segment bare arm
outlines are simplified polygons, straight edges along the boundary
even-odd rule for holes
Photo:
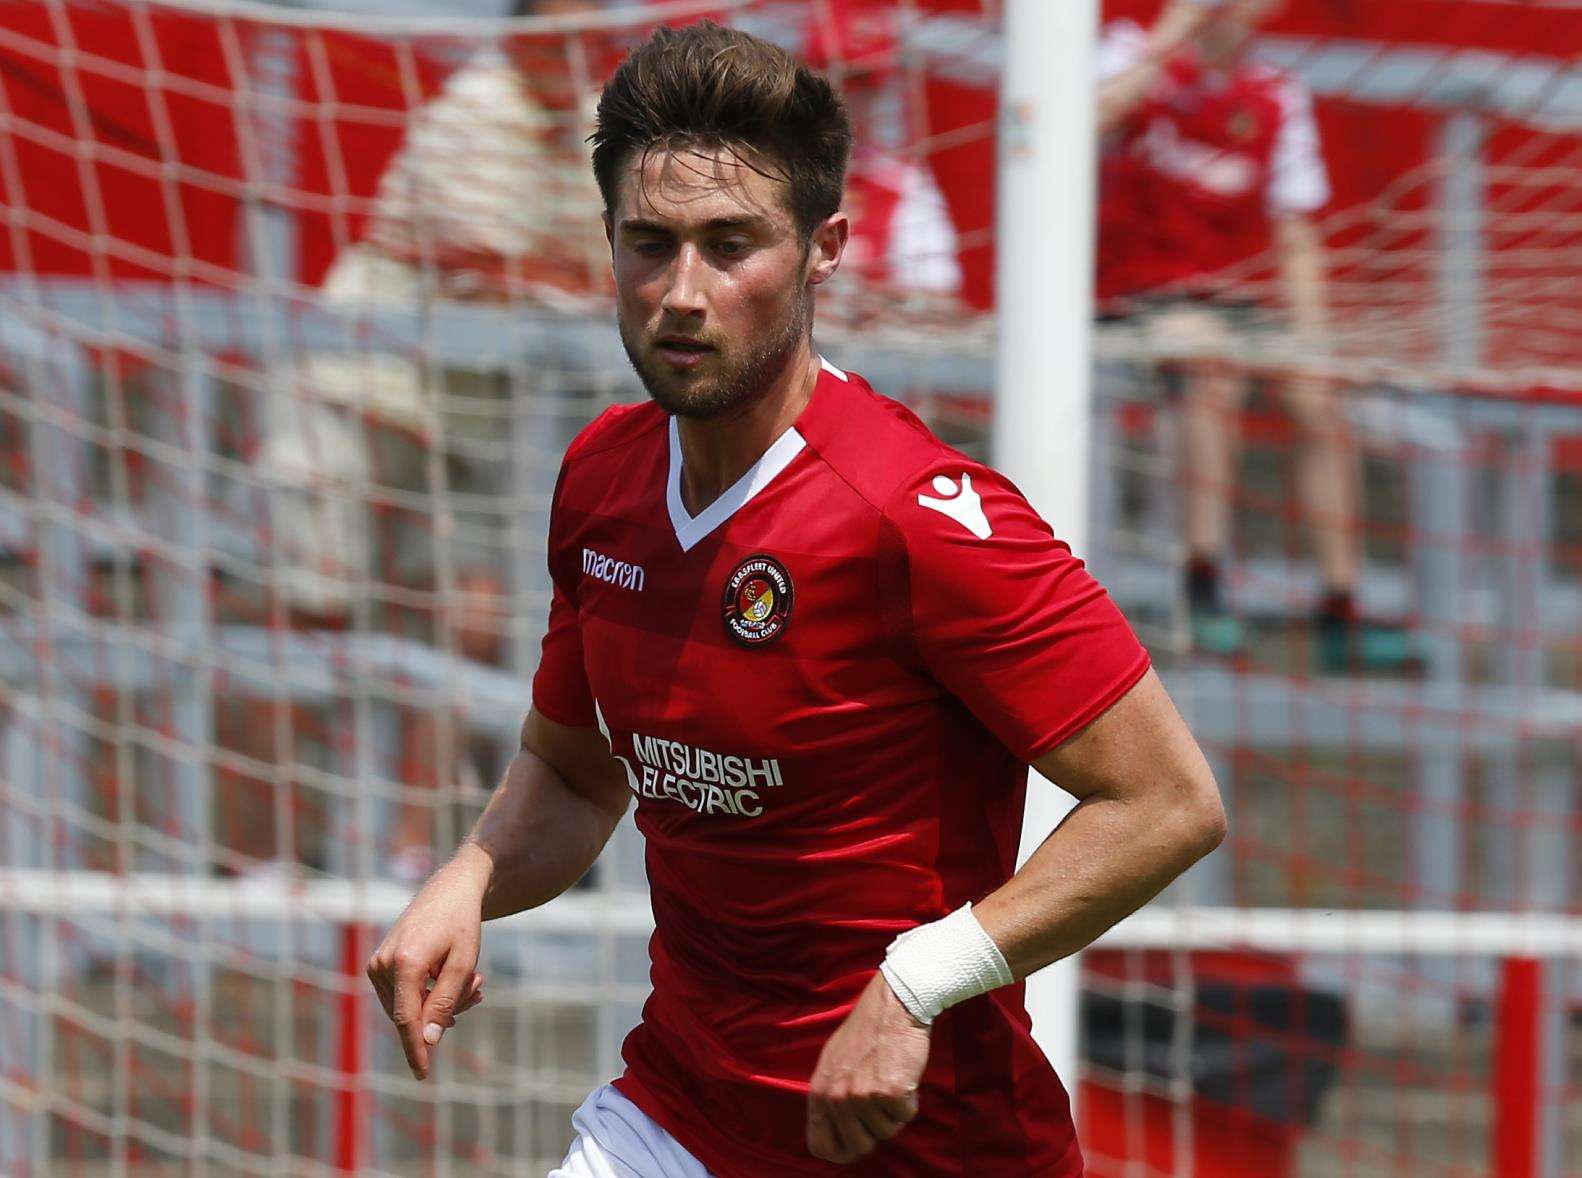
[[[631,798],[622,771],[597,729],[564,727],[531,710],[523,724],[521,746],[475,828],[453,858],[427,881],[387,934],[367,965],[367,973],[398,1033],[415,1078],[427,1077],[430,1050],[481,991],[482,977],[474,972],[479,956],[482,921],[543,904],[571,886],[595,861]]]
[[[520,748],[457,857],[473,862],[486,881],[482,897],[482,919],[489,920],[541,905],[571,887],[595,862],[632,798],[619,763],[612,757],[604,737],[595,729],[567,728],[531,710],[523,722]]]
[[[1148,35],[1148,43],[1137,62],[1113,76],[1099,81],[1096,93],[1100,136],[1115,131],[1137,110],[1160,77],[1170,59],[1184,47],[1209,19],[1214,6],[1210,0],[1174,0],[1163,11]]]
[[[1131,691],[1082,732],[1036,762],[1038,771],[1080,799],[1077,806],[1010,880],[972,909],[1019,979],[1086,946],[1115,923],[1137,909],[1223,840],[1227,822],[1211,770],[1156,674],[1151,670]]]
[[[1328,329],[1328,313],[1324,248],[1320,232],[1310,217],[1298,214],[1287,214],[1276,219],[1274,233],[1282,282],[1292,323],[1303,340],[1321,346]]]
[[[973,912],[1018,979],[1081,948],[1152,897],[1224,838],[1225,814],[1209,767],[1154,672],[1150,672],[1095,722],[1036,763],[1039,771],[1080,798],[1078,806],[1007,883],[974,906]],[[812,1155],[844,1165],[862,1156],[902,1129],[917,1113],[917,1087],[929,1053],[929,1029],[913,1019],[882,975],[876,972],[851,1013],[823,1049],[810,1086],[807,1143]]]

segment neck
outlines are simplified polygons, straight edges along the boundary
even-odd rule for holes
[[[1237,41],[1222,44],[1211,41],[1198,44],[1198,59],[1202,66],[1209,71],[1219,73],[1229,73],[1239,66],[1249,50],[1248,39],[1243,38]]]
[[[797,419],[810,401],[820,367],[809,338],[799,346],[771,387],[743,408],[706,420],[676,418],[682,456],[681,493],[688,512],[695,516],[734,484]]]

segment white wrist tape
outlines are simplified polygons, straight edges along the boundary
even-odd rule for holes
[[[926,1026],[944,1010],[964,1000],[1011,983],[1014,979],[1003,955],[975,917],[969,903],[940,920],[911,929],[897,937],[888,948],[880,970],[894,993],[913,1017]]]

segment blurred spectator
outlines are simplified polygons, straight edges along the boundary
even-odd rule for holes
[[[907,295],[955,297],[961,284],[956,235],[943,198],[929,170],[884,150],[854,150],[844,205],[852,220],[852,232],[844,259],[859,280]]]
[[[1242,647],[1244,629],[1225,603],[1220,579],[1229,552],[1239,413],[1253,383],[1249,372],[1230,358],[1236,337],[1264,319],[1255,303],[1221,294],[1212,275],[1256,254],[1272,237],[1290,326],[1303,353],[1322,352],[1327,328],[1323,244],[1312,218],[1329,200],[1330,191],[1309,94],[1294,77],[1254,60],[1248,52],[1259,26],[1283,8],[1285,0],[1170,0],[1151,30],[1120,20],[1106,29],[1098,52],[1099,114],[1102,141],[1098,294],[1102,311],[1140,320],[1154,349],[1169,356],[1168,375],[1181,393],[1187,580],[1194,642],[1202,650],[1229,655]],[[1315,621],[1320,663],[1327,670],[1400,667],[1411,655],[1406,633],[1398,626],[1360,619],[1355,606],[1360,562],[1360,460],[1334,383],[1299,371],[1274,382],[1299,430],[1294,465],[1298,496],[1311,528],[1323,590]]]
[[[856,133],[856,145],[849,164],[844,205],[852,221],[852,231],[842,264],[857,298],[877,294],[884,303],[902,302],[920,308],[957,297],[962,283],[956,231],[931,169],[904,151],[909,125],[905,88],[900,83],[901,48],[894,4],[862,0],[825,0],[810,7],[804,55],[809,64],[829,74],[844,96]]]
[[[566,37],[517,36],[478,51],[447,79],[440,94],[411,114],[403,144],[382,173],[363,241],[338,258],[324,282],[324,298],[336,302],[393,302],[425,295],[462,299],[554,298],[556,291],[583,293],[604,288],[609,260],[600,222],[588,212],[597,195],[584,138],[591,127],[596,88],[577,86]],[[596,0],[518,0],[513,15],[566,15],[599,10]]]
[[[383,584],[452,593],[437,605],[485,616],[503,612],[506,550],[512,543],[512,450],[508,440],[513,390],[508,374],[488,367],[439,366],[393,343],[386,348],[315,353],[269,371],[256,465],[271,494],[270,532],[281,593],[294,625],[343,629]],[[334,260],[319,291],[321,304],[351,318],[360,310],[415,309],[437,301],[584,306],[606,291],[610,262],[585,143],[597,89],[576,71],[602,69],[607,46],[590,39],[574,52],[570,38],[526,35],[478,50],[448,77],[436,97],[410,113],[404,139],[379,178],[362,236]],[[395,872],[409,879],[423,875],[431,807],[406,806],[397,823]],[[422,785],[452,780],[465,765],[415,764],[441,747],[431,717],[417,726],[405,776]],[[567,15],[600,10],[595,0],[518,0],[511,15]],[[474,641],[476,626],[452,619],[463,656],[497,663],[501,651]],[[270,859],[266,827],[237,849],[257,860]]]
[[[379,180],[364,236],[335,259],[322,285],[321,303],[344,312],[376,307],[410,307],[432,300],[556,302],[601,291],[608,275],[608,255],[583,136],[591,117],[572,85],[563,37],[547,44],[525,37],[478,51],[448,78],[440,94],[411,115],[404,141]],[[309,355],[294,367],[275,370],[266,401],[259,461],[261,475],[276,488],[271,532],[282,559],[280,582],[295,614],[316,623],[341,624],[373,559],[367,504],[375,485],[406,492],[500,494],[504,464],[475,457],[499,440],[506,403],[479,409],[498,394],[498,374],[467,370],[437,372],[409,353],[359,351]],[[522,0],[518,15],[598,10],[593,0]],[[470,406],[469,413],[444,413],[446,394]],[[445,439],[439,468],[429,461],[439,438]],[[463,552],[456,557],[463,570],[480,555]],[[422,566],[432,562],[407,553],[402,558]],[[447,480],[436,486],[436,468]]]

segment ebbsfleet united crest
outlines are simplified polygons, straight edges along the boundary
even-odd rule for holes
[[[791,616],[794,594],[791,578],[784,565],[770,556],[759,554],[748,558],[737,565],[727,580],[722,601],[723,620],[727,631],[738,641],[747,646],[759,646],[771,642],[785,630]]]

